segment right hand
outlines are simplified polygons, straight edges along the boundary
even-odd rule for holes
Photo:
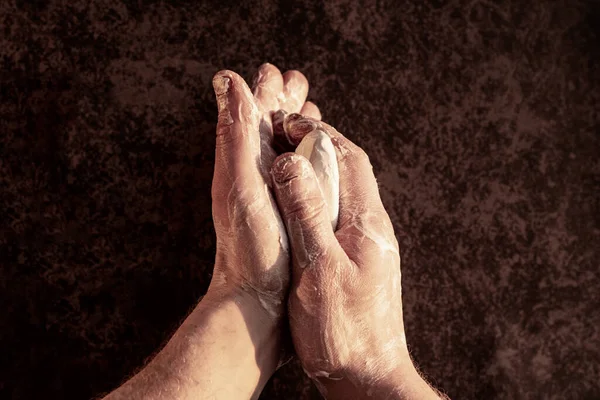
[[[320,129],[329,134],[336,150],[340,176],[340,201],[338,226],[334,233],[311,163],[304,157],[291,153],[281,154],[274,163],[272,170],[275,194],[290,240],[292,259],[292,284],[288,307],[290,328],[296,352],[306,373],[313,379],[323,394],[331,398],[361,398],[366,397],[385,398],[398,394],[403,399],[410,391],[406,391],[406,382],[420,379],[410,359],[405,338],[402,309],[399,247],[393,231],[393,226],[380,198],[377,183],[368,157],[365,152],[332,127],[320,121],[292,114],[287,116],[284,125],[288,137],[297,144],[312,129]],[[425,395],[438,398],[425,383],[426,390],[418,392],[420,399]]]

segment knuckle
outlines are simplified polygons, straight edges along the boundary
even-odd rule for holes
[[[338,157],[338,162],[345,163],[355,164],[359,166],[371,165],[369,157],[365,151],[360,147],[341,134],[333,135],[330,134],[332,142],[337,151]]]

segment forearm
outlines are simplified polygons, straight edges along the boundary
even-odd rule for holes
[[[105,398],[106,400],[125,399],[188,399],[207,398],[222,399],[237,398],[256,398],[264,385],[276,368],[278,360],[280,340],[278,327],[266,317],[262,321],[251,308],[256,306],[245,298],[243,294],[220,296],[209,293],[176,332],[167,344],[146,367],[122,386]]]

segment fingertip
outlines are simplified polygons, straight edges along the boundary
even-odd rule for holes
[[[245,93],[248,87],[244,79],[240,75],[233,71],[225,69],[219,71],[214,75],[213,80],[213,86],[217,95],[223,94],[228,92],[235,91],[241,93]]]
[[[282,90],[283,86],[283,80],[281,72],[275,65],[268,63],[263,63],[258,69],[253,82],[253,90],[255,90],[259,87],[266,86],[272,86],[271,90]]]
[[[263,63],[258,69],[253,82],[252,93],[263,106],[265,109],[269,109],[271,110],[279,108],[277,96],[283,91],[283,79],[280,70],[272,64],[268,63]]]
[[[292,85],[301,87],[305,86],[308,90],[309,84],[308,80],[303,73],[297,70],[287,70],[283,75],[283,81],[285,86]]]
[[[291,113],[286,116],[283,123],[284,130],[289,142],[296,146],[300,143],[305,136],[311,132],[317,129],[319,121],[313,119],[313,118],[297,113]]]
[[[220,70],[216,73],[215,73],[214,77],[223,76],[231,76],[236,73],[235,72],[227,69],[224,69]]]
[[[228,79],[233,81],[234,80],[241,79],[241,78],[238,74],[233,71],[225,69],[221,70],[220,70],[214,75],[213,80],[214,83],[217,80]]]
[[[314,119],[319,121],[322,119],[322,115],[320,111],[320,110],[316,104],[310,101],[306,101],[303,106],[300,112],[303,115]]]
[[[215,93],[218,96],[227,93],[230,87],[231,83],[231,78],[229,74],[228,76],[227,70],[222,70],[217,73],[213,76],[212,83]]]
[[[287,152],[278,156],[274,162],[271,171],[275,183],[282,184],[290,181],[296,178],[304,178],[310,174],[312,168],[309,161],[304,157],[292,152]]]
[[[253,80],[253,90],[255,90],[260,86],[264,85],[265,83],[273,80],[273,78],[281,77],[281,72],[275,65],[268,63],[264,63],[259,66]],[[283,87],[283,79],[281,78],[281,87]]]
[[[263,73],[281,73],[279,69],[274,65],[268,62],[262,63],[258,70]]]
[[[309,86],[308,80],[300,71],[294,70],[289,70],[283,74],[284,94],[285,99],[282,106],[290,112],[300,112],[308,94]]]

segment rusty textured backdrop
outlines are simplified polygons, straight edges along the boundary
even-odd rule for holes
[[[229,67],[249,79],[262,62],[305,72],[311,84],[310,98],[322,108],[324,118],[370,153],[403,253],[403,283],[408,342],[419,368],[439,387],[455,399],[600,399],[599,224],[600,7],[598,2],[505,0],[351,1],[219,1],[213,5],[198,1],[50,0],[0,0],[0,399],[86,399],[110,390],[143,364],[167,338],[205,290],[210,279],[215,244],[210,205],[216,107],[210,79],[217,70]],[[296,362],[279,371],[264,391],[263,398],[319,398]]]

